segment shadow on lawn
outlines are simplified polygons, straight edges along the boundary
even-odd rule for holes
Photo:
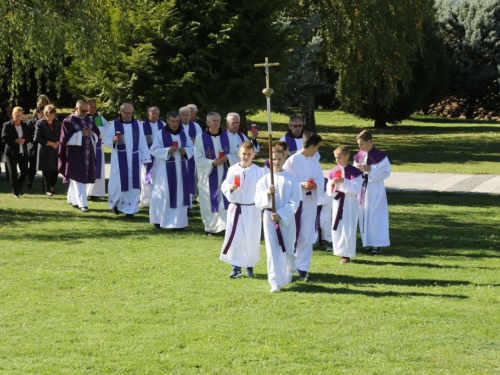
[[[463,266],[453,265],[443,265],[428,263],[416,263],[404,262],[380,261],[381,260],[375,261],[365,260],[356,258],[354,262],[355,264],[375,266],[386,265],[390,265],[400,267],[400,266],[411,267],[433,268],[440,269],[467,269],[471,268],[480,269],[496,270],[498,268],[490,267],[483,267],[471,266],[465,263]]]
[[[448,298],[461,299],[466,299],[470,297],[463,295],[439,294],[412,292],[396,292],[392,291],[384,292],[369,291],[365,290],[351,289],[347,287],[330,288],[319,285],[305,284],[293,284],[290,286],[283,290],[283,292],[288,292],[317,293],[340,294],[363,295],[371,297],[426,297]]]

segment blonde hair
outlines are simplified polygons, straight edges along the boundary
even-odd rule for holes
[[[338,147],[334,150],[334,155],[337,156],[337,155],[341,155],[345,156],[350,154],[348,147],[344,145],[342,145]]]
[[[24,113],[24,111],[22,107],[18,106],[17,106],[13,108],[12,113],[12,114],[16,114],[14,113],[20,112]]]

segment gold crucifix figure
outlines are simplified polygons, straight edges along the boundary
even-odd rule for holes
[[[254,67],[265,67],[266,79],[266,87],[263,91],[263,94],[269,97],[273,94],[273,89],[270,88],[269,73],[269,67],[275,66],[279,66],[279,63],[269,63],[268,61],[268,57],[265,57],[265,63],[258,64],[254,64]]]

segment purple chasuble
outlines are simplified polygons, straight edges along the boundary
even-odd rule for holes
[[[122,138],[117,143],[117,153],[119,165],[121,185],[121,191],[124,192],[129,190],[128,162],[124,137],[124,126],[118,118],[113,121],[114,123],[115,131],[120,131]],[[140,189],[140,179],[139,172],[140,168],[139,157],[139,126],[138,121],[134,119],[131,124],[132,128],[133,145],[132,150],[132,189]]]
[[[218,181],[218,167],[214,166],[209,176],[209,187],[211,199],[211,213],[217,213],[220,200],[220,187]],[[219,157],[215,154],[215,150],[212,137],[210,134],[205,132],[202,135],[203,144],[206,158],[214,160]],[[230,145],[228,136],[226,133],[222,133],[219,135],[222,149],[225,155],[229,154],[230,149]],[[223,166],[223,172],[222,181],[226,178],[228,168],[225,163]],[[224,206],[227,210],[229,203],[225,196],[223,196]]]
[[[151,125],[148,119],[144,119],[146,120],[143,120],[143,129],[146,140],[147,143],[149,148],[150,148],[153,143],[154,139],[153,138],[153,133]],[[147,163],[146,165],[146,169],[145,184],[147,185],[151,183],[152,168],[153,166],[154,160],[154,156],[151,155],[151,163]],[[158,120],[156,124],[159,131],[160,131],[165,128],[165,123],[160,120]]]
[[[96,176],[96,160],[94,148],[91,137],[82,137],[82,146],[66,146],[73,135],[86,127],[94,132],[99,137],[100,131],[91,118],[87,115],[83,120],[74,114],[71,114],[62,121],[60,141],[58,170],[64,177],[64,182],[68,184],[70,179],[80,183],[86,184],[95,182]]]
[[[285,140],[289,148],[289,156],[297,151],[297,145],[295,139],[297,139],[293,137],[288,134],[285,135]]]
[[[171,154],[170,160],[166,161],[166,169],[170,201],[170,208],[177,208],[177,184],[176,161],[174,155]],[[188,186],[189,184],[189,178],[186,160],[182,158],[181,161],[181,167],[183,191],[183,200],[184,206],[190,206],[191,203],[190,198],[190,194]],[[171,133],[165,127],[161,132],[162,135],[163,147],[167,148],[173,145],[173,138]],[[187,140],[185,132],[182,129],[179,134],[181,141],[181,148],[186,147]]]

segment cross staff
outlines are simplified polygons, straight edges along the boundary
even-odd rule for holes
[[[271,185],[275,186],[274,185],[273,161],[272,154],[272,136],[271,115],[271,111],[270,98],[274,91],[270,88],[269,79],[269,67],[275,66],[279,66],[279,63],[268,63],[268,57],[265,58],[265,63],[261,64],[254,64],[254,67],[265,67],[266,79],[266,88],[261,92],[266,96],[267,100],[267,108],[268,130],[269,154],[270,169],[270,173]],[[272,212],[275,213],[275,197],[272,193]]]

